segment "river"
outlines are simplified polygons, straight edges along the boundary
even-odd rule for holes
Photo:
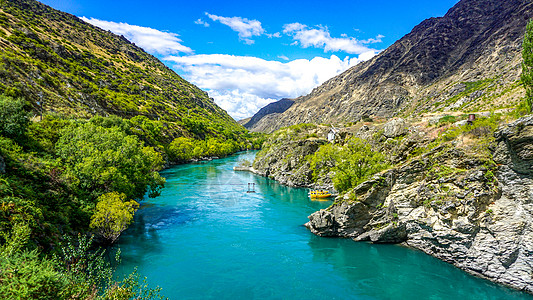
[[[255,152],[246,152],[223,159],[172,167],[161,173],[168,180],[161,196],[144,201],[136,216],[136,221],[121,237],[117,246],[122,250],[122,261],[117,273],[130,273],[136,265],[140,274],[148,277],[148,282],[163,287],[162,293],[171,299],[533,299],[530,295],[509,289],[472,276],[450,265],[421,252],[397,245],[377,245],[343,239],[321,238],[310,233],[303,225],[312,212],[329,206],[331,202],[311,201],[307,196],[307,190],[282,186],[276,182],[250,173],[232,171],[241,159],[253,160]],[[255,193],[248,193],[248,183],[255,183]]]

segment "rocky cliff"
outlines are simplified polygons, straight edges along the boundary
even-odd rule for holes
[[[294,104],[294,100],[284,98],[278,101],[271,103],[266,106],[262,108],[244,124],[243,123],[244,127],[252,131],[262,131],[260,127],[256,127],[256,125],[259,121],[265,117],[280,114],[284,112],[288,109]]]
[[[528,0],[461,0],[444,17],[426,19],[409,33],[372,59],[353,67],[316,88],[308,95],[295,99],[295,104],[275,118],[263,118],[255,126],[268,133],[285,126],[302,123],[341,123],[358,121],[363,115],[386,118],[394,116],[407,117],[425,112],[446,111],[458,111],[473,112],[514,106],[524,93],[519,81],[521,57],[521,44],[527,22],[533,15],[533,3]]]
[[[329,130],[327,127],[310,124],[302,124],[279,130],[270,137],[263,145],[263,149],[257,155],[254,161],[253,168],[254,172],[262,176],[268,177],[288,186],[305,187],[315,186],[312,180],[312,170],[306,157],[318,151],[319,147],[327,143],[325,136]],[[331,180],[328,179],[329,187],[331,187]]]
[[[448,142],[436,144],[422,155],[411,155],[418,151],[409,146],[397,148],[409,152],[407,159],[388,170],[375,175],[372,179],[360,184],[329,208],[312,214],[306,226],[314,233],[321,236],[352,238],[357,241],[371,241],[375,243],[403,243],[450,263],[472,274],[528,292],[533,294],[533,115],[499,128],[483,149],[479,148],[479,141],[472,143],[472,139],[483,134],[483,126]],[[414,144],[405,139],[403,145]]]

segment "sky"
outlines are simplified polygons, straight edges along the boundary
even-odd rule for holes
[[[374,1],[362,0],[252,1],[216,1],[212,0],[172,1],[154,0],[150,1],[130,0],[39,0],[53,8],[73,14],[94,25],[123,36],[159,59],[185,79],[208,92],[211,97],[236,120],[250,117],[265,105],[283,98],[295,98],[309,93],[315,87],[362,61],[370,59],[409,32],[424,19],[443,16],[458,0],[429,1],[425,0],[398,1],[390,0]]]

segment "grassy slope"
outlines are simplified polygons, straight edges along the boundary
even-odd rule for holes
[[[144,115],[152,119],[159,119],[174,123],[175,130],[186,134],[187,128],[182,119],[193,119],[211,126],[214,132],[226,128],[239,131],[243,128],[212,101],[206,93],[183,79],[158,60],[124,38],[86,23],[75,16],[55,10],[34,0],[1,1],[0,5],[0,91],[15,97],[22,96],[32,104],[35,114],[40,111],[38,101],[42,100],[45,110],[78,117],[87,117],[96,114],[114,114],[125,117]]]

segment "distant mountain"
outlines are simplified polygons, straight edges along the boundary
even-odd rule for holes
[[[382,119],[394,116],[415,116],[428,112],[451,111],[476,111],[511,107],[516,104],[524,93],[519,80],[521,69],[521,45],[527,22],[533,15],[533,2],[529,0],[461,0],[444,17],[427,19],[418,25],[409,33],[372,59],[353,67],[316,88],[308,95],[295,99],[294,105],[273,120],[263,119],[254,125],[268,132],[284,126],[301,123],[334,123],[358,121],[364,114]]]
[[[44,110],[82,117],[98,114],[114,114],[126,117],[141,115],[154,119],[158,118],[179,123],[183,118],[194,119],[200,122],[222,128],[242,128],[203,91],[183,79],[157,59],[123,37],[93,26],[72,15],[58,11],[36,1],[30,0],[2,0],[0,4],[0,91],[16,97],[23,97],[30,102],[35,112],[40,112],[42,102]]]
[[[252,131],[262,131],[260,130],[255,130],[255,125],[263,118],[268,115],[275,114],[279,114],[284,112],[291,107],[294,103],[294,101],[290,99],[285,98],[278,101],[271,103],[266,106],[262,108],[247,122],[243,124],[245,128],[249,129]]]

